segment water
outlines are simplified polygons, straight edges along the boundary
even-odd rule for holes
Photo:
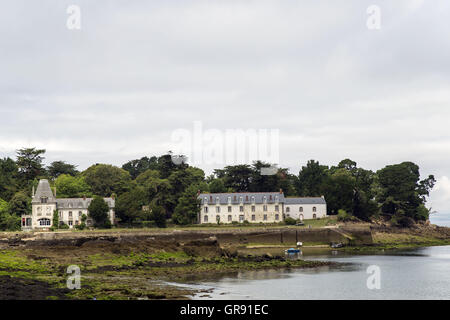
[[[442,226],[450,227],[450,213],[435,213],[430,215],[430,222],[437,225]]]
[[[192,286],[201,289],[211,289],[210,293],[197,295],[193,299],[287,299],[291,300],[320,299],[450,299],[450,246],[440,246],[407,250],[373,255],[353,255],[329,251],[325,254],[304,255],[305,259],[327,260],[346,263],[344,265],[333,267],[322,267],[317,269],[277,270],[251,271],[241,272],[236,275],[198,283]],[[369,290],[367,286],[367,279],[370,275],[366,272],[369,265],[376,265],[380,267],[381,275],[381,288]]]

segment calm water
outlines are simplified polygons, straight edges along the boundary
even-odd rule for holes
[[[430,221],[433,225],[434,224],[441,226],[445,226],[450,227],[450,213],[435,213],[430,215]]]
[[[363,255],[351,255],[335,252],[330,252],[319,254],[304,255],[304,259],[328,260],[346,263],[338,267],[327,267],[311,270],[299,270],[283,271],[277,270],[246,272],[216,280],[197,283],[193,287],[205,289],[212,289],[212,293],[198,295],[193,299],[319,299],[450,299],[450,246],[440,246],[401,251],[389,254]],[[369,265],[376,265],[380,267],[381,275],[381,289],[368,289],[366,283],[369,276],[366,272]]]

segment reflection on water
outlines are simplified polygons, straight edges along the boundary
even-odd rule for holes
[[[193,299],[201,299],[209,298],[218,299],[450,299],[450,246],[444,246],[387,252],[381,252],[369,255],[357,255],[334,250],[309,252],[302,248],[303,258],[313,260],[325,260],[339,262],[343,264],[309,269],[274,270],[265,270],[240,272],[211,280],[198,281],[188,286],[211,289],[207,297],[198,295]],[[381,290],[369,290],[366,284],[368,276],[366,270],[369,265],[376,265],[380,267],[381,273]],[[277,249],[279,254],[281,249]]]

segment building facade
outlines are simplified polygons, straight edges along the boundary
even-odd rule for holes
[[[40,229],[45,229],[50,228],[53,224],[53,215],[55,210],[58,212],[60,224],[65,223],[71,228],[81,223],[81,218],[83,214],[87,216],[86,224],[91,225],[93,220],[89,218],[88,212],[88,208],[93,198],[57,198],[51,189],[48,180],[42,178],[39,182],[36,192],[33,191],[32,198],[32,210],[31,215],[23,215],[21,224],[23,230]],[[111,222],[113,224],[115,220],[115,214],[114,210],[115,206],[115,198],[103,198],[108,205],[109,209],[108,215]]]
[[[286,197],[284,203],[285,213],[285,217],[290,217],[297,220],[301,221],[305,219],[313,219],[326,217],[327,213],[326,202],[324,197],[302,197],[292,198]]]
[[[295,219],[309,219],[326,217],[326,203],[324,197],[314,198],[285,198],[283,193],[280,189],[280,192],[235,193],[207,193],[199,194],[197,198],[201,201],[201,206],[198,218],[198,222],[202,224],[209,223],[228,223],[248,221],[250,223],[276,223],[282,221],[289,216]],[[296,209],[299,215],[290,215]]]

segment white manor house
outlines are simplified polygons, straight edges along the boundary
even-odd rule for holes
[[[208,223],[227,223],[248,221],[250,223],[274,223],[282,221],[288,217],[298,220],[323,218],[327,216],[326,202],[324,197],[285,197],[281,189],[280,192],[266,192],[224,193],[203,193],[198,195],[198,199],[201,200],[201,206],[198,218],[199,223],[203,224]]]
[[[53,192],[47,179],[41,179],[35,192],[32,193],[32,211],[31,215],[22,215],[22,230],[43,229],[47,229],[51,227],[53,223],[53,214],[56,209],[59,215],[59,222],[67,224],[71,228],[81,223],[81,218],[84,213],[88,218],[85,224],[89,225],[92,224],[92,220],[88,217],[88,208],[93,198],[56,198],[56,196]],[[110,197],[111,198],[103,198],[109,207],[109,218],[112,224],[114,223],[115,215],[114,209],[115,207],[115,199]]]

